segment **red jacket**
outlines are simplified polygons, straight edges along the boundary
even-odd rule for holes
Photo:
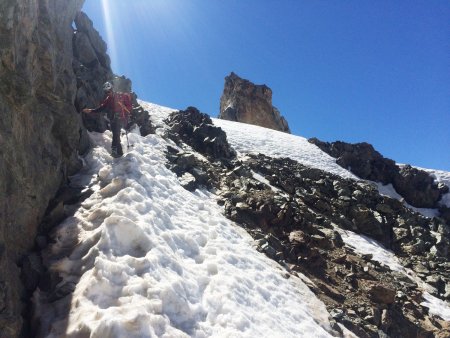
[[[131,99],[129,94],[127,93],[113,92],[112,94],[108,95],[98,107],[91,112],[99,112],[107,109],[115,114],[115,113],[119,113],[121,118],[127,121],[132,109]]]

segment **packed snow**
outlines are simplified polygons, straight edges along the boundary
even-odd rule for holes
[[[67,304],[62,299],[54,304],[46,302],[45,294],[37,290],[34,296],[37,315],[42,322],[43,336],[52,337],[74,336],[111,337],[330,337],[332,333],[326,308],[308,288],[301,278],[290,276],[278,265],[256,250],[251,237],[235,224],[224,217],[213,195],[205,191],[190,192],[182,188],[176,175],[165,167],[165,149],[176,144],[163,138],[164,131],[161,127],[156,134],[142,137],[135,131],[128,135],[133,148],[121,158],[113,159],[110,155],[111,132],[90,134],[94,147],[85,159],[85,166],[81,173],[72,178],[72,183],[90,187],[95,191],[74,214],[57,227],[54,234],[55,242],[44,256],[52,263],[51,270],[63,277],[60,285],[74,289]],[[353,174],[337,165],[335,160],[301,137],[278,132],[265,128],[214,119],[214,123],[224,129],[232,146],[243,156],[248,153],[261,153],[275,157],[289,157],[304,164],[331,172],[346,178],[357,179]],[[395,270],[403,270],[393,255],[374,242],[347,231],[343,236],[347,243],[362,252],[368,251]],[[174,110],[149,103],[139,102],[150,112],[153,122],[158,126]],[[433,311],[447,312],[448,308],[431,296],[423,303]],[[263,177],[255,173],[255,178],[265,181]]]
[[[213,119],[214,124],[219,126],[226,132],[228,140],[233,147],[244,156],[249,153],[261,153],[275,158],[288,157],[305,165],[317,168],[346,178],[359,179],[349,171],[336,164],[335,159],[325,153],[302,137],[288,134],[258,126],[217,119]],[[352,232],[340,230],[342,236],[346,244],[354,248],[356,252],[364,254],[373,254],[375,260],[387,266],[392,270],[406,274],[425,290],[424,295],[425,301],[422,305],[429,307],[432,314],[439,316],[445,320],[450,320],[450,304],[427,293],[429,286],[424,283],[409,269],[404,268],[393,253],[374,240]],[[436,183],[442,183],[450,187],[450,172],[421,168],[417,168],[427,172],[435,179]],[[173,110],[168,108],[161,109],[156,105],[150,103],[140,102],[156,116],[156,120],[161,124],[163,119]],[[373,182],[381,194],[400,200],[404,200],[395,190],[391,184],[385,185]],[[404,201],[405,206],[430,218],[438,216],[438,209],[415,208]],[[274,190],[278,190],[260,175],[254,172],[255,178],[268,185]],[[450,207],[450,191],[441,200],[441,204]]]
[[[98,181],[92,188],[96,191],[84,202],[76,213],[57,227],[54,236],[56,241],[47,254],[47,259],[54,260],[51,269],[64,278],[60,285],[74,285],[70,308],[62,311],[61,306],[47,305],[43,294],[36,292],[35,300],[46,336],[53,337],[89,335],[93,337],[282,337],[331,337],[327,309],[299,278],[292,276],[254,248],[252,237],[224,217],[213,196],[203,191],[190,192],[182,188],[175,174],[165,167],[166,140],[157,135],[142,136],[132,133],[128,136],[134,148],[122,158],[114,159],[108,154],[111,134],[108,130],[105,134],[90,133],[94,148],[85,159],[86,165],[82,172],[71,179],[73,183],[86,185]]]
[[[239,152],[245,154],[252,153],[256,154],[260,153],[277,158],[287,157],[297,161],[302,164],[327,171],[345,178],[350,178],[357,179],[357,177],[347,170],[337,164],[335,159],[322,151],[315,145],[309,143],[306,138],[298,136],[248,124],[240,123],[218,119],[213,119],[214,124],[220,127],[226,132],[229,143]]]
[[[280,158],[287,157],[297,161],[302,164],[327,171],[345,178],[359,179],[349,171],[336,164],[335,159],[322,151],[316,146],[308,142],[306,138],[258,126],[212,118],[214,125],[221,127],[226,132],[228,141],[235,150],[241,154],[256,154],[261,153],[276,158]],[[161,109],[156,105],[140,101],[144,108],[148,110],[152,116],[154,116],[157,123],[161,125],[163,120],[173,109],[167,108]]]

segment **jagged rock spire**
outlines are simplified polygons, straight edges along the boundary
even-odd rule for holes
[[[233,72],[225,78],[225,84],[220,103],[220,111],[219,118],[222,119],[252,124],[284,132],[291,133],[288,124],[285,118],[281,116],[279,110],[272,105],[272,91],[267,85],[256,85],[249,81],[241,78]]]

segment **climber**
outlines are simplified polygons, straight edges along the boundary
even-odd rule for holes
[[[107,110],[107,116],[110,122],[111,131],[113,135],[111,149],[111,155],[114,157],[121,157],[123,154],[120,138],[121,129],[127,127],[132,109],[130,94],[126,93],[116,92],[113,89],[113,85],[109,82],[107,82],[102,86],[106,96],[102,103],[97,108],[93,109],[86,108],[81,111],[84,113],[94,113]]]

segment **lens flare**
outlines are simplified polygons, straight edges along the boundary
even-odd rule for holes
[[[162,71],[158,66],[169,60],[175,60],[182,54],[188,55],[202,66],[201,57],[197,52],[200,48],[198,41],[201,41],[197,33],[192,27],[192,22],[198,18],[198,9],[191,3],[184,0],[134,0],[130,1],[116,0],[102,0],[100,1],[104,29],[103,34],[108,47],[108,53],[111,59],[111,67],[115,73],[127,75],[137,72],[141,72],[144,64],[154,74]],[[172,67],[180,72],[184,72],[186,67],[181,66],[178,62],[172,61]]]
[[[112,10],[110,6],[109,0],[101,0],[103,18],[105,26],[106,32],[106,37],[108,49],[108,53],[111,59],[111,65],[112,69],[117,69],[119,65],[119,62],[117,48],[115,42],[114,35],[113,22],[114,20]]]

